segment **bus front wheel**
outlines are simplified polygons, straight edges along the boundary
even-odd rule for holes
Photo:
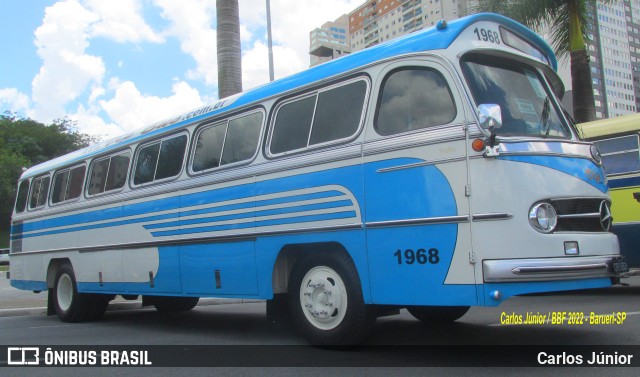
[[[292,271],[289,286],[289,307],[293,323],[297,330],[313,345],[348,345],[357,343],[365,337],[375,321],[375,317],[369,307],[364,303],[361,287],[356,268],[352,261],[347,255],[328,253],[327,254],[307,256],[298,260]]]
[[[410,307],[407,307],[408,312],[417,319],[426,324],[432,324],[436,323],[440,324],[453,322],[462,317],[469,310],[470,306],[414,306]]]

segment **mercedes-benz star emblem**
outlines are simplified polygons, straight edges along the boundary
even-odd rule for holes
[[[602,201],[599,208],[600,220],[601,225],[604,231],[609,231],[610,228],[613,220],[609,203],[606,201]]]

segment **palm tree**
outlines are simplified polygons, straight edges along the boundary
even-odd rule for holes
[[[239,9],[238,0],[216,0],[217,26],[217,51],[218,73],[218,88],[219,98],[224,98],[242,91],[241,50],[240,34]]]
[[[535,30],[539,30],[545,26],[550,28],[551,42],[557,56],[561,58],[569,54],[571,71],[573,104],[573,110],[576,121],[581,122],[595,120],[595,104],[588,56],[586,49],[586,44],[593,26],[597,2],[610,3],[610,0],[480,0],[478,10],[499,13],[518,21]]]

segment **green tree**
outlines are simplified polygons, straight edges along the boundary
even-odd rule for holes
[[[573,111],[576,122],[583,122],[595,120],[595,104],[588,55],[586,49],[586,45],[592,30],[596,3],[610,3],[611,0],[480,0],[478,10],[502,14],[522,23],[535,30],[539,30],[546,27],[550,30],[551,42],[558,57],[562,58],[569,54],[572,83]]]
[[[218,86],[219,98],[224,98],[242,91],[241,47],[239,25],[239,9],[238,0],[216,0],[217,26],[217,51],[218,73]]]
[[[6,111],[0,118],[0,229],[6,229],[9,225],[17,188],[17,182],[23,169],[68,153],[98,141],[98,139],[79,132],[75,123],[67,118],[58,119],[48,126],[28,118],[22,118]]]

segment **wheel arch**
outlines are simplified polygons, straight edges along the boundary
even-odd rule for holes
[[[47,269],[46,276],[46,280],[47,288],[50,289],[54,288],[55,280],[57,271],[61,266],[65,264],[69,264],[73,270],[73,266],[69,258],[55,258],[50,260]]]
[[[298,260],[312,254],[321,253],[327,253],[342,254],[349,258],[356,267],[361,287],[365,286],[362,281],[362,274],[358,270],[357,265],[351,254],[350,254],[342,243],[334,241],[324,242],[302,243],[284,245],[280,250],[274,264],[272,272],[272,286],[273,294],[284,294],[288,292],[289,281],[293,268]]]

